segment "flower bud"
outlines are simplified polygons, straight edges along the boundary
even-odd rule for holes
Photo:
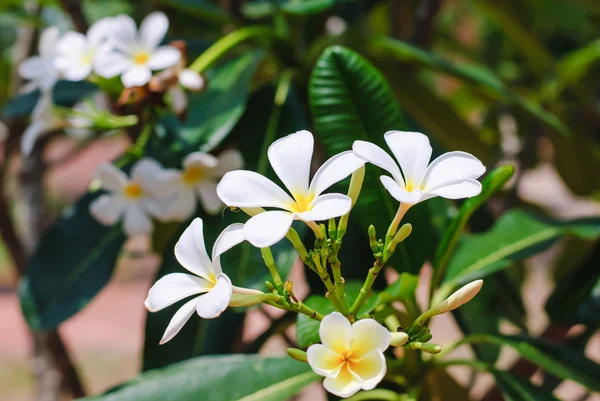
[[[431,309],[431,316],[446,313],[455,309],[463,305],[468,302],[475,297],[480,290],[483,284],[483,280],[476,280],[464,286],[455,292],[446,299]]]
[[[304,351],[299,349],[293,348],[288,348],[287,351],[288,355],[294,359],[295,359],[302,362],[308,362],[307,355],[308,354]]]
[[[240,307],[256,305],[266,301],[277,301],[279,297],[277,294],[269,293],[261,293],[263,292],[247,289],[242,289],[243,291],[237,291],[239,290],[236,286],[233,293],[230,301],[228,306],[235,307]]]
[[[407,224],[402,225],[395,235],[393,239],[391,241],[388,246],[388,252],[394,252],[398,244],[403,241],[411,234],[412,230],[412,225],[409,223],[405,223]]]
[[[422,343],[420,349],[424,352],[426,352],[432,354],[436,354],[440,353],[442,349],[440,345],[429,343]]]
[[[409,337],[407,333],[403,332],[391,332],[390,335],[391,336],[390,345],[396,347],[400,347],[406,344],[408,340]]]
[[[347,195],[351,198],[352,202],[352,208],[356,203],[361,190],[365,175],[365,165],[363,165],[358,169],[351,175],[351,179]]]
[[[368,233],[370,245],[371,249],[375,252],[377,247],[377,236],[375,227],[372,225],[370,225],[368,229]]]

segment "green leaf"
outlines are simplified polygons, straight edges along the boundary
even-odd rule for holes
[[[488,343],[512,347],[521,357],[528,360],[550,374],[558,377],[564,380],[573,380],[583,385],[592,391],[600,391],[600,365],[585,357],[582,353],[576,352],[566,347],[540,339],[522,336],[511,336],[489,335],[484,334],[465,338],[469,342]]]
[[[550,246],[555,240],[564,235],[572,235],[583,238],[594,239],[600,235],[600,218],[590,218],[567,221],[554,221],[547,219],[541,219],[521,210],[513,210],[502,215],[491,229],[485,233],[465,237],[461,242],[456,252],[449,262],[447,275],[444,280],[442,287],[450,291],[457,286],[465,284],[473,280],[487,276],[511,265],[513,261],[520,260],[542,251]]]
[[[494,369],[490,369],[490,371],[494,376],[496,385],[499,387],[506,401],[538,401],[540,400],[555,401],[559,400],[550,392],[543,388],[535,386],[527,380],[514,376],[507,372]]]
[[[384,148],[383,134],[389,130],[406,128],[400,110],[389,87],[381,73],[359,54],[344,47],[334,46],[326,49],[318,60],[311,76],[309,84],[309,98],[316,134],[323,145],[325,156],[330,157],[336,154],[351,149],[354,140],[364,140],[373,142]],[[415,273],[419,271],[426,259],[432,256],[436,236],[430,221],[430,213],[426,202],[416,206],[407,214],[406,221],[413,224],[413,233],[405,242],[400,244],[389,263],[396,268]],[[384,235],[397,210],[398,204],[387,192],[378,179],[378,174],[372,166],[368,166],[362,190],[353,214],[366,233],[370,223],[375,226],[380,237]],[[344,186],[338,186],[339,190],[345,191]]]
[[[460,236],[469,219],[475,211],[491,198],[497,191],[501,190],[508,181],[514,175],[514,166],[510,165],[504,165],[497,168],[488,174],[482,182],[482,190],[480,194],[472,198],[466,199],[460,208],[458,214],[454,217],[446,230],[436,251],[434,262],[434,276],[433,283],[434,289],[443,274],[449,259],[452,254]]]
[[[426,374],[424,382],[419,395],[418,401],[458,401],[456,400],[466,401],[470,401],[469,390],[458,383],[447,371],[440,369],[433,369]]]
[[[206,0],[151,0],[154,2],[180,11],[188,15],[202,19],[204,23],[208,22],[212,25],[218,24],[219,25],[223,25],[232,23],[232,19],[231,16],[211,2]]]
[[[85,96],[93,92],[99,88],[95,85],[86,81],[77,82],[67,81],[59,81],[53,89],[53,100],[58,105],[68,107],[72,106]],[[32,92],[21,94],[12,98],[2,109],[1,115],[2,119],[10,119],[26,117],[32,112],[40,96],[40,91],[37,90]]]
[[[299,313],[297,320],[296,331],[296,341],[299,348],[306,348],[311,345],[320,342],[319,331],[320,322],[312,319]],[[323,296],[319,295],[311,295],[303,302],[308,306],[324,315],[327,315],[336,310],[330,300]],[[358,295],[363,284],[357,281],[348,281],[345,285],[345,290],[347,298],[347,302],[350,306],[354,302]],[[357,315],[370,312],[377,305],[378,297],[377,293],[373,292],[367,301],[363,306]]]
[[[281,401],[287,400],[308,384],[319,378],[308,365],[289,358],[267,358],[256,355],[247,356],[237,355],[230,356],[202,357],[172,365],[166,368],[146,372],[129,382],[106,394],[80,399],[88,401],[164,401],[168,400],[187,401]]]
[[[190,150],[197,150],[198,146],[203,151],[210,151],[226,137],[244,113],[247,97],[249,93],[251,81],[259,63],[263,56],[263,52],[245,52],[245,54],[209,71],[207,75],[208,89],[202,93],[193,93],[189,95],[188,119],[178,128],[181,139],[188,145]]]
[[[118,254],[125,239],[119,225],[110,227],[100,225],[89,213],[89,205],[100,193],[92,193],[84,196],[74,205],[66,209],[63,214],[44,234],[29,263],[26,274],[19,285],[19,294],[23,313],[28,323],[34,330],[53,329],[87,305],[109,280],[113,272]]]

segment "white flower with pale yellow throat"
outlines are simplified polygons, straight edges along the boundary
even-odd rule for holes
[[[98,167],[96,177],[100,182],[102,189],[109,191],[90,204],[90,212],[96,220],[105,225],[112,225],[116,223],[122,218],[125,233],[130,236],[148,234],[152,232],[153,226],[152,217],[165,219],[164,201],[160,196],[157,178],[163,168],[154,160],[146,158],[139,161],[132,167],[131,178],[112,164],[104,163]]]
[[[382,380],[386,372],[386,362],[383,353],[390,345],[390,332],[373,319],[366,319],[360,320],[351,325],[347,318],[337,312],[333,312],[321,321],[319,333],[322,344],[315,344],[310,346],[307,351],[308,362],[313,371],[320,375],[325,377],[323,384],[326,390],[340,397],[345,398],[349,397],[360,390],[371,390]]]
[[[111,46],[103,47],[99,50],[95,67],[96,73],[106,78],[111,78],[120,74],[124,87],[144,86],[151,79],[153,70],[161,70],[173,66],[179,62],[181,55],[180,51],[172,46],[159,46],[168,30],[169,22],[165,14],[161,12],[152,12],[142,22],[138,32],[134,21],[128,15],[122,15],[115,17],[113,23],[114,31],[109,40]]]
[[[202,207],[205,212],[212,215],[218,214],[221,210],[223,205],[216,192],[217,182],[223,175],[232,170],[240,169],[243,165],[243,158],[239,151],[231,149],[222,152],[218,157],[202,152],[194,152],[185,157],[182,163],[182,170],[166,170],[161,175],[160,179],[165,192],[171,194],[169,203],[167,207],[169,218],[177,220],[187,220],[195,213],[197,206],[197,199],[199,199]]]
[[[393,177],[381,176],[380,180],[389,193],[397,200],[406,204],[414,204],[438,196],[450,199],[458,199],[471,197],[477,195],[481,192],[481,185],[477,180],[486,170],[482,162],[469,153],[458,151],[449,152],[442,155],[429,164],[432,152],[429,140],[425,135],[416,132],[390,131],[383,137],[397,160],[398,164],[382,149],[376,145],[366,141],[354,141],[353,150],[357,156],[389,172]]]
[[[255,172],[243,170],[228,172],[217,186],[218,197],[229,207],[254,208],[270,207],[284,210],[271,210],[255,215],[243,226],[246,239],[256,247],[268,247],[284,238],[294,219],[301,220],[315,227],[315,222],[342,216],[350,211],[353,202],[348,196],[336,193],[321,195],[325,190],[347,177],[365,163],[350,151],[343,152],[329,159],[318,169],[309,185],[310,168],[314,145],[313,135],[307,131],[300,131],[275,141],[268,149],[268,159],[276,174],[292,195],[292,197],[271,180]]]
[[[151,312],[157,312],[187,297],[194,296],[191,300],[182,305],[172,318],[160,342],[161,345],[170,340],[179,332],[195,311],[201,318],[210,319],[218,317],[232,302],[232,295],[239,292],[246,294],[252,293],[263,294],[257,291],[233,286],[228,276],[223,273],[220,263],[220,255],[244,240],[242,224],[238,223],[230,225],[219,235],[212,249],[212,258],[208,258],[203,235],[203,221],[197,217],[184,232],[175,247],[175,255],[179,263],[192,274],[178,273],[168,274],[157,281],[150,289],[144,306]]]

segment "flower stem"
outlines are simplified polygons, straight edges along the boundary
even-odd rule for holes
[[[347,317],[348,313],[348,309],[345,303],[341,299],[338,294],[329,274],[327,271],[326,266],[323,266],[321,262],[321,258],[319,253],[313,252],[312,255],[314,264],[315,264],[318,274],[325,286],[328,292],[327,296],[338,310]]]
[[[348,398],[347,397],[347,401],[366,401],[370,400],[393,401],[400,401],[404,398],[400,395],[391,390],[381,389],[374,389],[376,390],[364,391],[360,392]]]
[[[309,221],[311,222],[304,222],[306,223],[308,227],[312,229],[317,239],[321,241],[325,240],[325,236],[323,232],[319,226],[313,221]]]
[[[260,248],[262,257],[266,265],[270,272],[273,279],[273,283],[279,292],[283,294],[283,283],[281,278],[279,274],[271,251],[269,247]]]
[[[306,265],[314,271],[318,273],[318,272],[313,262],[311,257],[310,257],[306,248],[302,242],[296,230],[291,227],[287,232],[286,237],[298,252],[301,258]]]
[[[412,206],[411,204],[401,203],[398,208],[397,212],[394,218],[387,231],[386,236],[385,243],[386,247],[393,238],[402,219],[408,210]]]
[[[201,73],[207,69],[218,60],[226,53],[240,43],[255,38],[271,38],[275,36],[275,34],[272,28],[263,26],[252,26],[248,27],[245,27],[232,32],[219,40],[215,43],[203,53],[191,64],[189,68],[197,73]]]
[[[366,279],[360,291],[358,296],[353,304],[350,308],[349,313],[353,315],[356,315],[367,300],[370,294],[371,288],[375,280],[379,274],[383,266],[382,262],[376,261],[373,266],[369,271]]]

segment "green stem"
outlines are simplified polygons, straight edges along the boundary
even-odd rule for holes
[[[329,259],[332,271],[334,278],[334,282],[336,290],[342,302],[342,303],[346,305],[346,296],[344,286],[344,281],[341,274],[341,262],[339,261],[337,253],[332,254]]]
[[[190,65],[189,69],[190,69],[198,73],[202,73],[218,60],[226,53],[240,43],[255,38],[272,38],[276,36],[272,28],[263,26],[251,26],[249,27],[245,27],[232,32],[219,40],[215,43],[203,53]]]
[[[310,268],[317,273],[318,272],[311,257],[310,257],[306,248],[302,242],[297,232],[294,228],[290,228],[287,232],[286,237],[298,252],[301,258],[306,265]]]
[[[369,271],[366,279],[360,291],[358,296],[353,304],[350,309],[350,314],[355,315],[359,312],[361,308],[367,300],[370,294],[371,288],[383,266],[379,261],[376,261],[373,266]]]
[[[376,389],[374,390],[366,391],[362,391],[346,399],[348,401],[364,401],[371,400],[394,401],[402,401],[402,396],[390,390],[380,389]]]
[[[346,316],[348,315],[348,309],[346,304],[342,301],[337,292],[335,286],[332,282],[331,278],[325,266],[322,265],[321,260],[320,254],[316,253],[312,253],[313,261],[316,267],[319,276],[326,287],[328,292],[327,296],[334,305],[336,309]]]
[[[385,245],[386,248],[393,238],[402,219],[408,210],[412,206],[411,204],[401,203],[398,208],[397,212],[393,220],[390,225],[386,234]]]
[[[273,283],[279,292],[283,294],[283,283],[281,278],[279,274],[271,251],[269,247],[260,248],[263,259],[266,265],[270,272],[273,279]]]

